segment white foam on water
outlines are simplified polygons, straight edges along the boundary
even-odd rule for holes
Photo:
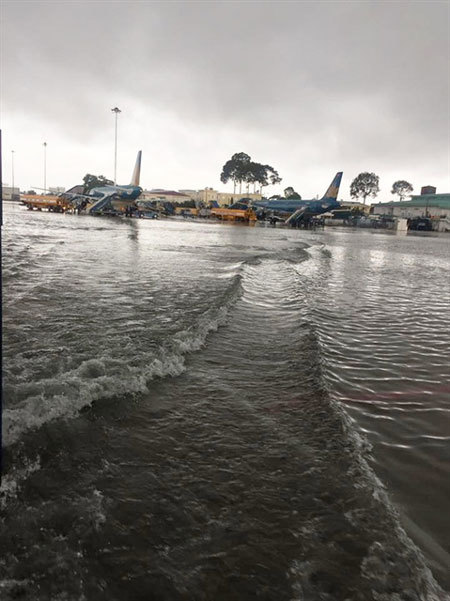
[[[437,583],[433,577],[431,570],[424,565],[417,569],[416,564],[417,559],[416,552],[420,553],[403,531],[400,535],[404,544],[401,563],[390,548],[377,541],[372,544],[361,565],[361,574],[370,586],[375,601],[401,601],[405,598],[420,601],[449,601],[450,597]],[[397,584],[402,583],[402,597],[397,593],[391,592],[393,581]],[[411,579],[411,572],[415,573]]]
[[[420,601],[450,601],[450,595],[441,588],[435,579],[421,551],[411,539],[401,524],[399,513],[392,502],[384,484],[377,476],[369,463],[371,446],[366,441],[344,409],[337,401],[330,399],[330,408],[339,414],[342,421],[344,438],[350,443],[347,449],[351,455],[351,464],[347,473],[348,481],[356,490],[369,491],[375,503],[373,508],[360,508],[347,512],[345,516],[349,523],[358,529],[368,528],[370,521],[369,512],[375,509],[386,526],[383,542],[375,539],[361,565],[361,574],[367,583],[373,597],[377,601],[402,601],[403,597],[391,592],[393,582],[400,583],[408,599]],[[293,587],[298,599],[302,599],[301,593],[307,581],[303,565],[300,570],[300,562],[293,562],[291,573],[297,574],[297,580]],[[314,533],[314,523],[310,522],[311,532],[301,533],[310,536]]]
[[[0,580],[0,592],[9,593],[15,591],[19,588],[23,589],[25,587],[29,584],[29,580],[2,579],[4,580]],[[17,594],[16,597],[17,599]]]
[[[61,418],[73,418],[83,409],[98,400],[133,394],[149,393],[148,385],[154,378],[173,377],[181,375],[186,369],[185,362],[187,354],[200,350],[204,345],[209,334],[225,324],[229,307],[238,296],[240,287],[236,286],[228,297],[225,304],[206,312],[199,320],[197,324],[177,333],[157,350],[150,353],[142,353],[137,364],[128,359],[122,361],[107,355],[85,360],[77,368],[54,377],[20,384],[17,388],[17,393],[23,399],[15,407],[3,409],[3,443],[5,447],[12,445],[27,431],[39,428],[48,422]]]
[[[0,488],[0,509],[3,510],[11,499],[16,498],[20,491],[22,483],[33,473],[39,470],[41,466],[39,456],[33,461],[26,461],[24,465],[19,468],[13,468],[13,470],[2,476]]]

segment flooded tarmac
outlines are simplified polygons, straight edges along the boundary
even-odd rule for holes
[[[241,599],[389,601],[448,599],[450,526],[448,522],[450,332],[448,327],[450,238],[443,235],[406,235],[354,230],[307,231],[165,220],[157,221],[32,213],[17,206],[5,206],[3,235],[3,293],[4,353],[3,460],[0,589],[2,599],[65,600],[222,600]]]

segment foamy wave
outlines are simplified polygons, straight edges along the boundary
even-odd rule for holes
[[[2,477],[0,488],[0,508],[3,510],[11,498],[16,498],[21,488],[22,483],[33,473],[40,469],[40,459],[39,457],[33,461],[27,461],[22,467],[13,469],[12,471]],[[0,587],[3,585],[0,581]]]
[[[180,376],[186,368],[185,363],[186,355],[202,348],[210,332],[215,331],[226,322],[229,307],[240,294],[240,279],[238,278],[224,299],[220,299],[224,304],[213,307],[202,316],[196,325],[179,332],[156,351],[149,353],[143,353],[139,359],[139,365],[107,356],[93,358],[84,361],[75,369],[52,378],[21,384],[17,387],[18,397],[25,399],[13,408],[5,409],[3,413],[3,445],[8,446],[18,441],[24,432],[41,427],[49,421],[61,418],[70,418],[76,416],[80,410],[90,405],[97,400],[132,394],[141,394],[149,392],[148,384],[155,378]]]
[[[450,601],[450,597],[437,583],[420,550],[407,534],[401,523],[399,513],[390,498],[387,489],[369,464],[371,446],[359,432],[353,421],[338,402],[330,399],[330,407],[339,414],[343,427],[343,433],[349,444],[347,450],[351,457],[350,467],[347,472],[348,480],[355,488],[369,493],[372,500],[367,507],[357,509],[347,512],[345,516],[349,523],[362,531],[368,528],[373,530],[376,537],[361,565],[361,574],[377,601],[400,601],[398,594],[392,592],[392,584],[395,580],[397,589],[402,588],[409,593],[408,599],[419,601]]]
[[[220,326],[225,324],[228,312],[228,306],[219,307],[218,313],[212,318],[209,314],[205,314],[195,329],[189,329],[179,333],[174,338],[173,343],[181,353],[186,353],[199,350],[204,344],[209,333],[217,330]]]
[[[0,580],[0,593],[7,594],[9,595],[8,599],[20,598],[24,593],[29,584],[29,580],[2,579],[4,580]],[[0,595],[1,596],[3,599],[3,595]]]
[[[90,515],[94,529],[98,531],[102,525],[106,522],[106,518],[105,511],[103,505],[104,499],[102,493],[95,488],[90,499],[89,508]]]
[[[377,541],[372,544],[367,555],[361,565],[361,573],[370,586],[376,601],[399,601],[403,598],[420,601],[448,601],[450,596],[442,590],[434,579],[430,570],[424,565],[419,569],[398,571],[399,558],[393,554],[392,549]],[[402,541],[403,545],[401,556],[402,563],[408,567],[414,565],[417,561],[415,549],[405,533]],[[393,582],[402,584],[402,597],[397,593],[392,591]]]
[[[138,367],[122,364],[118,365],[108,357],[84,361],[76,370],[51,379],[47,379],[20,386],[20,393],[36,391],[18,406],[13,409],[5,409],[3,413],[3,445],[8,446],[17,441],[24,432],[41,427],[45,423],[60,418],[70,418],[76,416],[80,410],[98,400],[130,394],[140,394],[148,392],[148,383],[156,377],[175,376],[179,375],[185,370],[185,358],[178,354],[168,354],[162,349],[159,357],[148,358],[148,364]]]

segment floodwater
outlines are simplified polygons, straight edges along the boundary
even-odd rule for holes
[[[309,232],[286,229],[170,220],[152,221],[36,213],[8,204],[3,211],[3,469],[0,535],[0,599],[76,601],[192,601],[272,600],[341,601],[428,601],[450,599],[449,449],[450,427],[449,235],[398,235],[385,232],[341,229]]]

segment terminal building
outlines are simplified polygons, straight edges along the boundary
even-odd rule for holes
[[[140,200],[159,201],[171,202],[182,203],[192,200],[192,197],[182,192],[183,191],[178,192],[169,190],[159,189],[153,189],[149,191],[144,190],[140,196]]]
[[[221,206],[228,206],[242,199],[249,199],[253,201],[258,201],[262,199],[262,195],[259,193],[224,193],[218,192],[218,204]]]
[[[210,187],[205,187],[204,189],[198,190],[181,190],[178,192],[189,195],[190,199],[202,203],[207,206],[211,202],[217,202],[221,207],[226,207],[244,198],[252,200],[261,200],[261,194],[242,192],[238,193],[224,192],[220,192]]]
[[[410,201],[401,201],[373,204],[371,207],[373,214],[400,218],[411,219],[421,217],[433,220],[433,229],[438,230],[446,230],[450,225],[450,193],[436,193],[436,188],[431,186],[422,187],[420,195],[412,195]]]
[[[184,203],[189,201],[200,202],[207,206],[212,202],[217,202],[218,205],[226,207],[243,198],[254,200],[261,200],[261,194],[249,193],[237,193],[219,192],[211,187],[207,187],[200,190],[183,189],[178,191],[173,191],[160,189],[144,190],[140,198],[143,200],[166,201],[180,203]]]

